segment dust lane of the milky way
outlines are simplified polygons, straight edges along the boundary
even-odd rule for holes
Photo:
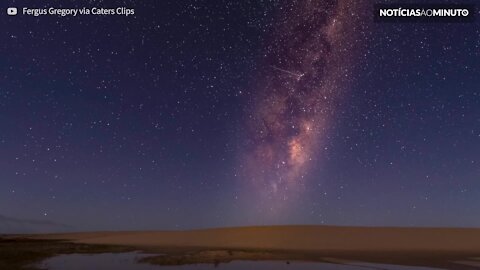
[[[351,12],[359,7],[353,8],[353,3],[346,1],[295,1],[283,7],[277,15],[277,27],[268,39],[262,65],[262,72],[258,75],[257,92],[257,99],[249,110],[247,135],[249,140],[240,159],[243,175],[242,181],[246,182],[257,195],[265,206],[271,209],[273,205],[280,207],[305,188],[309,167],[318,165],[322,158],[320,149],[329,131],[329,121],[334,116],[336,103],[344,90],[349,72],[349,55],[354,42],[355,22],[361,16]]]

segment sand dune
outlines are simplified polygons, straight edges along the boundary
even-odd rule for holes
[[[301,226],[271,226],[267,227],[250,227],[211,229],[186,231],[156,231],[134,232],[105,232],[38,235],[33,237],[45,239],[66,239],[81,243],[94,244],[113,244],[143,247],[162,247],[166,248],[181,247],[191,247],[229,249],[257,249],[291,251],[326,251],[333,252],[338,251],[369,252],[373,251],[414,252],[480,253],[480,229],[419,228],[381,228],[359,227]]]

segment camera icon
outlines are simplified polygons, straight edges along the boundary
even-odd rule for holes
[[[11,8],[7,8],[7,14],[11,16],[13,16],[17,15],[17,8],[13,7],[9,7]]]

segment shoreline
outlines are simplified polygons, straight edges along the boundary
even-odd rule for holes
[[[290,262],[301,261],[346,264],[351,262],[374,263],[433,267],[451,269],[480,269],[470,266],[462,266],[454,262],[471,260],[480,257],[480,229],[432,228],[384,228],[316,226],[267,226],[257,227],[226,228],[185,231],[96,232],[31,235],[13,235],[0,238],[3,248],[0,252],[10,251],[18,255],[20,261],[24,260],[17,247],[26,254],[37,254],[25,261],[38,261],[61,254],[84,253],[88,254],[107,253],[116,253],[128,251],[138,251],[151,255],[140,260],[140,262],[158,265],[219,264],[238,260],[261,261],[269,260]],[[37,248],[32,251],[31,246]]]

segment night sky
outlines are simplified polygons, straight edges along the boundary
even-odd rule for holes
[[[57,7],[135,7],[135,16],[89,16],[73,17],[5,15],[8,6],[42,7],[39,1],[5,1],[1,3],[0,70],[0,216],[50,221],[71,225],[74,230],[123,230],[174,229],[273,224],[313,224],[379,226],[480,226],[480,23],[373,23],[373,1],[221,1],[147,1],[85,1],[81,4],[68,1],[45,3]]]

